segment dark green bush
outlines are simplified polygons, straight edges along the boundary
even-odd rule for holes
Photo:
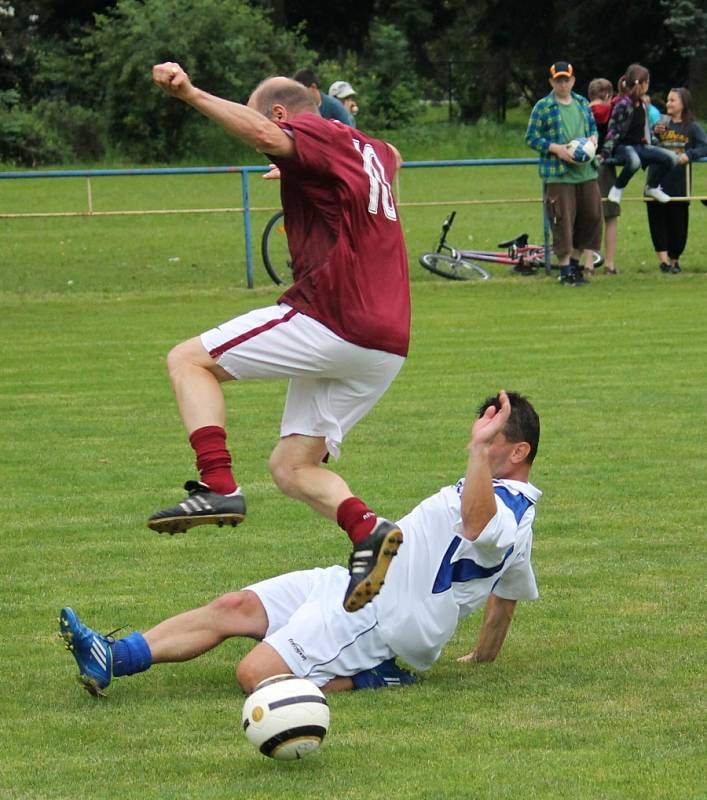
[[[21,166],[34,167],[43,163],[58,163],[66,159],[68,155],[55,131],[36,112],[23,108],[20,104],[19,93],[14,90],[0,91],[0,161]]]

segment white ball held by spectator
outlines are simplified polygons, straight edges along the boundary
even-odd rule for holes
[[[571,140],[567,146],[568,150],[574,161],[582,163],[592,160],[596,154],[596,148],[592,140],[583,137]]]

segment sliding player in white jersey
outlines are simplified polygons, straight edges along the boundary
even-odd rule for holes
[[[419,669],[427,669],[436,661],[461,619],[486,603],[485,617],[476,646],[460,661],[492,661],[505,641],[517,600],[536,600],[538,593],[530,560],[535,505],[541,494],[528,480],[539,439],[539,418],[530,403],[520,394],[502,392],[484,402],[472,428],[466,477],[423,501],[398,522],[405,540],[390,568],[382,592],[356,614],[346,613],[339,600],[349,580],[348,571],[340,566],[288,573],[222,596],[203,607],[177,615],[142,633],[137,632],[113,641],[82,624],[71,608],[61,610],[59,631],[78,662],[81,683],[93,694],[102,694],[112,678],[144,671],[153,664],[191,660],[235,635],[260,641],[237,666],[237,679],[247,693],[272,675],[289,673],[309,679],[327,691],[394,686],[414,682],[415,677],[394,662],[397,656]]]

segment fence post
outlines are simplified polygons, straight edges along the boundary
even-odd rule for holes
[[[244,219],[245,251],[246,261],[247,287],[254,288],[253,262],[252,251],[252,236],[251,221],[249,199],[249,169],[246,167],[241,169],[242,191],[242,200]]]

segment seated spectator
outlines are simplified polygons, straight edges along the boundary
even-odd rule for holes
[[[644,189],[644,195],[662,203],[667,203],[671,199],[661,186],[661,181],[677,163],[677,156],[665,149],[651,145],[652,136],[648,121],[647,110],[642,98],[648,91],[650,76],[648,69],[635,62],[628,67],[625,74],[619,80],[619,96],[614,104],[607,131],[600,154],[602,159],[613,158],[624,166],[615,183],[608,193],[609,201],[621,203],[623,191],[633,176],[641,168],[653,167],[648,174],[648,181]]]

